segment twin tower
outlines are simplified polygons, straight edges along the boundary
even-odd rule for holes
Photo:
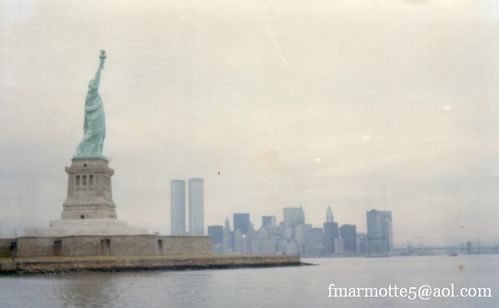
[[[171,180],[171,235],[183,235],[187,234],[194,235],[204,235],[204,180],[201,178],[192,178],[188,180],[188,201],[189,229],[186,228],[186,185],[185,180]]]

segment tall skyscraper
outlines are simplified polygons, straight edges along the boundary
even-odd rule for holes
[[[222,253],[224,250],[224,227],[221,225],[211,225],[213,226],[208,226],[207,231],[212,240],[212,251],[215,253]]]
[[[334,218],[333,213],[331,207],[332,206],[328,206],[328,208],[326,214],[326,222],[334,222]]]
[[[235,213],[233,216],[234,231],[236,230],[240,230],[241,234],[244,235],[248,234],[250,230],[250,214],[248,213]]]
[[[310,225],[304,225],[306,226],[304,234],[304,247],[303,256],[311,256],[309,257],[317,256],[321,256],[322,251],[323,247],[323,228],[314,228]]]
[[[224,229],[225,231],[229,231],[229,232],[231,231],[230,222],[227,216],[224,223]]]
[[[349,252],[353,253],[357,252],[357,236],[356,227],[355,225],[351,225],[345,224],[347,225],[342,225],[340,228],[340,235],[343,240],[343,251],[345,252]]]
[[[189,207],[189,226],[190,234],[195,235],[204,235],[204,180],[201,178],[191,178],[188,182],[188,193],[189,197],[188,201]]]
[[[392,216],[391,211],[379,211],[374,209],[366,212],[367,220],[367,254],[383,254],[388,252],[392,250],[393,246],[392,231]]]
[[[232,251],[233,243],[233,232],[231,231],[230,222],[228,218],[229,217],[226,217],[224,225],[224,233],[223,250],[228,252],[231,251]]]
[[[301,206],[299,207],[294,207],[284,208],[283,211],[284,223],[287,227],[291,227],[293,229],[300,225],[303,225],[305,222],[304,212]]]
[[[213,245],[223,245],[224,229],[225,228],[221,225],[211,225],[213,226],[208,226],[208,235],[211,236]]]
[[[276,227],[276,216],[262,216],[262,228],[271,228]]]
[[[338,236],[338,224],[333,222],[325,222],[323,225],[324,234],[323,238],[324,254],[326,256],[330,256],[335,253],[337,252],[336,245],[337,240]]]
[[[173,235],[186,234],[186,213],[185,190],[185,180],[172,180],[170,184],[170,188],[171,198],[170,202],[171,208],[170,216],[171,220],[171,234]]]

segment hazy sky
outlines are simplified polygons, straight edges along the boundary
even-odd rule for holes
[[[169,234],[169,180],[178,178],[203,177],[205,181],[205,225],[221,224],[235,212],[250,212],[253,224],[259,228],[261,215],[275,215],[282,221],[282,208],[303,205],[307,223],[322,226],[327,206],[331,203],[336,221],[357,224],[359,231],[366,231],[365,212],[372,208],[392,211],[395,243],[458,243],[467,239],[495,242],[499,239],[499,9],[498,1],[416,0],[368,0],[304,1],[291,0],[133,1],[2,1],[0,10],[0,236],[29,225],[47,226],[49,220],[59,219],[66,193],[67,176],[64,171],[83,135],[83,109],[87,86],[97,67],[99,49],[106,49],[108,56],[100,87],[106,111],[107,133],[104,150],[116,172],[113,181],[113,195],[120,220]]]

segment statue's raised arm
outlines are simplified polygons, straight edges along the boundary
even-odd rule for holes
[[[101,50],[100,53],[100,57],[99,55],[100,62],[99,66],[95,75],[95,77],[92,81],[92,87],[95,89],[99,89],[101,71],[105,68],[104,67],[105,59],[107,58],[106,55],[105,50]]]

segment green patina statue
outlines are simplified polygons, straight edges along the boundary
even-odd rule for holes
[[[74,158],[105,158],[103,155],[103,145],[105,137],[105,115],[102,100],[100,94],[98,93],[101,71],[103,70],[106,57],[105,51],[102,49],[99,57],[100,63],[96,73],[95,78],[90,81],[85,103],[84,133],[84,137],[78,146]]]

